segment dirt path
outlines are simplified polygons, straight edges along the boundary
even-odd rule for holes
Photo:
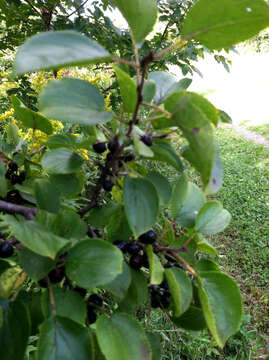
[[[239,134],[243,137],[254,142],[254,143],[263,145],[269,149],[269,141],[264,138],[263,136],[251,131],[239,126],[234,124],[230,126]]]

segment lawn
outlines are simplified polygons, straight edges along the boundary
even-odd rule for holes
[[[236,360],[259,359],[266,359],[266,346],[268,349],[268,333],[266,336],[266,328],[268,328],[268,269],[269,201],[269,150],[262,146],[253,143],[238,136],[230,127],[224,126],[218,130],[217,135],[222,157],[224,170],[223,179],[223,187],[216,196],[232,214],[232,220],[228,228],[222,233],[211,240],[219,251],[218,260],[224,271],[234,277],[240,287],[244,302],[245,310],[244,323],[239,333],[230,339],[223,350],[218,349],[207,332],[192,335],[174,328],[161,313],[150,313],[145,320],[151,327],[153,331],[161,334],[163,342],[163,359],[175,360],[188,359],[196,360],[211,359]]]

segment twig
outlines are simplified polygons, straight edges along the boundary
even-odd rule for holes
[[[163,113],[166,117],[171,118],[172,116],[173,115],[169,112],[163,109],[156,105],[148,103],[142,101],[141,104],[145,106],[149,107],[155,110]]]
[[[140,84],[141,79],[140,72],[140,64],[138,52],[138,47],[137,49],[136,43],[134,39],[134,37],[131,31],[131,36],[133,48],[135,57],[135,61],[137,69],[137,86],[141,85]]]
[[[48,277],[47,276],[46,280],[48,284],[49,295],[51,307],[52,309],[53,316],[56,317],[57,314],[56,313],[55,302],[53,293],[50,281]]]
[[[180,38],[180,39],[168,47],[164,49],[158,53],[154,55],[154,60],[157,60],[163,56],[167,53],[172,51],[176,48],[179,48],[183,46],[187,43],[187,38]]]
[[[188,245],[193,239],[197,234],[196,231],[190,238],[186,240],[186,242],[181,246],[183,247],[187,247]]]
[[[70,17],[82,8],[88,1],[89,0],[85,0],[81,5],[68,15],[67,14],[66,19],[68,19]]]
[[[42,146],[38,149],[36,151],[32,152],[30,156],[32,157],[37,154],[41,152],[46,149],[46,146],[44,145]]]
[[[24,215],[26,219],[31,220],[33,220],[37,214],[38,213],[38,209],[34,208],[30,208],[20,205],[18,205],[10,203],[0,200],[0,211],[3,211],[11,214],[18,213]]]
[[[31,0],[25,0],[28,4],[38,15],[42,17],[41,13],[38,11],[30,1]]]
[[[196,277],[197,277],[197,274],[193,268],[179,255],[173,250],[169,250],[170,254],[174,255],[172,256],[174,257],[180,261],[183,265],[190,273]]]
[[[112,57],[112,61],[115,62],[121,63],[129,66],[136,67],[136,68],[140,66],[135,63],[134,62],[123,59],[116,57]]]

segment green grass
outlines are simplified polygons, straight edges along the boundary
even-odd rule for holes
[[[247,129],[261,135],[267,140],[269,141],[269,123],[266,123],[261,125],[251,126],[247,127]]]
[[[207,332],[192,334],[174,328],[165,316],[160,313],[151,313],[145,320],[153,330],[161,334],[163,342],[163,359],[175,360],[188,359],[200,360],[207,359],[239,360],[256,359],[266,359],[266,348],[268,348],[268,338],[265,334],[268,326],[268,293],[266,293],[266,285],[268,288],[268,274],[269,196],[269,151],[263,146],[255,144],[238,136],[231,128],[223,127],[218,130],[217,135],[222,157],[224,171],[222,188],[216,197],[232,215],[232,220],[228,228],[222,233],[210,240],[217,248],[219,253],[218,261],[225,272],[231,275],[239,285],[244,302],[245,312],[244,323],[239,333],[230,339],[223,350],[218,349],[212,339]],[[200,182],[196,175],[192,173],[193,181]],[[171,171],[169,175],[173,178],[175,172]]]

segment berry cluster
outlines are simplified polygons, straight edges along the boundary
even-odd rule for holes
[[[16,162],[12,161],[11,160],[8,164],[8,168],[5,175],[6,179],[10,180],[11,184],[13,185],[17,184],[21,184],[25,181],[26,177],[26,175],[25,171],[22,171],[18,173],[18,166]]]
[[[169,307],[170,303],[170,299],[171,293],[170,293],[168,284],[166,280],[165,280],[159,285],[153,285],[149,287],[151,295],[151,304],[152,308],[156,308],[160,307],[165,309]]]
[[[115,241],[114,244],[115,245],[125,254],[129,253],[130,257],[129,262],[130,267],[136,270],[138,270],[142,267],[148,268],[149,266],[147,256],[143,249],[143,248],[138,242],[134,241],[129,242],[119,241]],[[156,241],[156,233],[152,230],[151,230],[139,236],[139,241],[145,245],[152,244]]]
[[[12,256],[14,252],[14,249],[12,245],[8,242],[5,241],[0,244],[0,258],[8,258]]]

